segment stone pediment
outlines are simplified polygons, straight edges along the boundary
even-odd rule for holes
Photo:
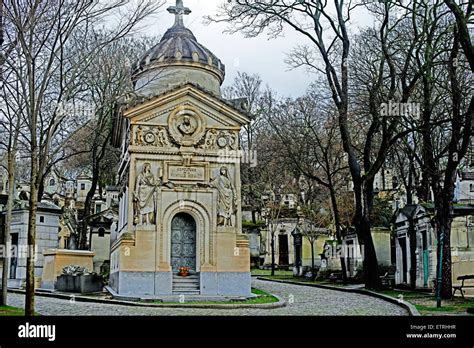
[[[170,116],[174,115],[185,114],[187,109],[195,121],[189,127],[195,127],[205,129],[209,128],[235,130],[239,130],[242,125],[247,125],[250,121],[250,117],[218,97],[211,95],[191,84],[186,84],[167,92],[150,98],[130,107],[124,111],[123,116],[131,120],[131,124],[141,124],[151,126],[156,126],[169,127],[172,137],[174,124],[172,120],[170,120]]]

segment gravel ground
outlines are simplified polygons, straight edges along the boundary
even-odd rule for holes
[[[261,316],[265,315],[288,316],[318,315],[323,316],[373,315],[390,316],[408,315],[406,310],[396,305],[380,299],[364,295],[290,284],[271,282],[253,279],[253,287],[257,288],[276,295],[286,300],[287,306],[282,308],[270,309],[206,309],[184,308],[157,308],[135,307],[111,304],[75,302],[47,297],[36,296],[36,311],[42,315],[77,316],[92,316],[96,315],[105,316],[163,316],[182,315],[189,316],[193,315],[200,316],[216,315]],[[19,294],[9,294],[9,306],[24,307],[24,296]]]

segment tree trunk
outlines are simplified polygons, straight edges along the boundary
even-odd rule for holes
[[[418,188],[417,189],[417,195],[420,201],[422,202],[426,202],[430,201],[430,176],[429,172],[427,168],[423,168],[422,171],[422,176],[420,184]],[[424,151],[428,151],[424,145],[424,149],[423,152],[425,153],[422,157],[426,158],[426,152]]]
[[[413,204],[413,178],[416,174],[416,172],[414,166],[414,159],[411,155],[411,152],[410,154],[410,160],[408,176],[408,181],[406,187],[406,191],[407,205],[409,205]]]
[[[91,187],[87,194],[84,206],[84,215],[82,225],[80,226],[79,243],[79,250],[87,250],[87,229],[90,215],[91,211],[92,200],[96,191],[98,185],[100,181],[100,165],[105,155],[107,146],[111,135],[111,130],[109,130],[100,148],[95,141],[92,151],[92,161],[93,165],[92,170],[92,180]],[[99,185],[99,191],[102,199],[102,189]],[[98,137],[97,133],[95,137]]]
[[[87,194],[86,199],[84,205],[84,215],[82,223],[80,227],[79,248],[81,250],[87,250],[87,233],[89,218],[91,211],[92,200],[96,190],[98,182],[99,176],[98,170],[93,170],[93,174],[91,187]]]
[[[329,187],[331,203],[333,211],[334,220],[336,233],[336,237],[338,246],[342,246],[342,232],[339,213],[339,210],[337,202],[336,194],[334,190],[334,187],[330,181],[330,189]],[[344,254],[341,254],[340,258],[343,283],[346,284],[347,282],[347,273],[345,261],[346,258]]]
[[[444,175],[442,189],[439,184],[439,176],[434,176],[433,181],[433,191],[437,193],[435,203],[435,221],[438,232],[438,250],[437,255],[442,264],[440,269],[438,264],[437,277],[441,284],[437,284],[437,295],[444,299],[451,299],[452,283],[451,237],[451,229],[453,217],[453,202],[457,170],[461,159],[465,157],[470,143],[472,133],[471,131],[474,103],[472,98],[465,116],[461,112],[462,92],[457,77],[457,62],[459,51],[459,37],[457,31],[455,30],[454,42],[449,61],[449,73],[452,90],[451,96],[453,105],[452,110],[451,128],[452,130],[449,146],[448,159]],[[439,256],[441,251],[442,257]]]
[[[411,259],[410,266],[410,288],[412,289],[416,289],[416,279],[417,275],[416,268],[416,255],[417,243],[416,232],[412,218],[409,218],[408,223],[409,221],[408,234],[410,242],[410,255]]]
[[[36,223],[38,199],[38,186],[39,170],[37,149],[33,147],[31,155],[31,170],[30,187],[29,208],[28,231],[28,251],[27,260],[26,283],[25,316],[34,316],[35,300],[34,298],[35,294],[35,263],[36,241]]]
[[[358,182],[354,183],[355,204],[356,212],[355,210],[354,224],[360,245],[363,259],[363,266],[364,284],[367,289],[380,289],[380,281],[378,275],[378,263],[375,248],[371,234],[370,220],[369,215],[372,202],[370,195],[371,189],[363,189],[363,185]]]
[[[6,215],[4,235],[5,252],[5,256],[3,260],[2,281],[2,295],[0,301],[0,305],[6,306],[7,304],[8,285],[10,258],[10,254],[11,250],[10,245],[10,233],[11,227],[12,215],[14,196],[14,192],[15,184],[14,186],[15,176],[15,153],[11,151],[8,155],[8,197],[6,211]]]
[[[270,234],[271,236],[271,276],[274,276],[275,274],[275,254],[274,237],[274,233],[272,230]]]
[[[454,0],[444,0],[446,4],[450,9],[454,15],[456,19],[457,27],[459,34],[459,40],[468,61],[472,72],[474,72],[474,50],[471,41],[468,24],[469,24],[469,18],[466,18],[462,10],[459,6]]]
[[[368,289],[380,289],[380,283],[378,275],[378,263],[375,248],[373,241],[371,237],[370,222],[365,216],[361,216],[359,222],[355,224],[357,234],[359,239],[362,243],[361,244],[363,259],[363,270],[365,287]]]
[[[436,218],[436,222],[438,233],[437,232],[438,237],[437,260],[439,262],[440,258],[440,244],[443,244],[442,251],[442,261],[441,274],[439,274],[440,270],[439,264],[438,263],[437,269],[437,294],[443,299],[450,299],[452,296],[452,275],[451,252],[450,236],[451,222],[451,218],[447,216],[440,216]],[[441,283],[441,287],[439,287],[438,281],[442,282]]]
[[[314,280],[315,278],[315,267],[314,250],[314,241],[310,241],[311,247],[311,256],[312,262],[311,275],[311,279]]]
[[[44,185],[44,181],[45,180],[41,179],[38,186],[37,199],[38,202],[41,202],[44,195],[44,189],[45,189]]]

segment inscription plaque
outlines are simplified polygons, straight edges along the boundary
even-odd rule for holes
[[[168,169],[169,176],[169,180],[180,180],[201,181],[205,181],[205,167],[186,167],[182,166],[170,165]]]

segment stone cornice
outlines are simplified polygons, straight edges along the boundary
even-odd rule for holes
[[[197,88],[189,83],[172,90],[146,100],[139,104],[130,107],[124,111],[123,115],[125,118],[132,119],[136,118],[152,110],[173,102],[182,97],[191,96],[197,99],[208,107],[213,109],[219,113],[224,115],[241,125],[246,125],[251,121],[249,116],[237,110],[220,99],[216,97],[212,96]]]

